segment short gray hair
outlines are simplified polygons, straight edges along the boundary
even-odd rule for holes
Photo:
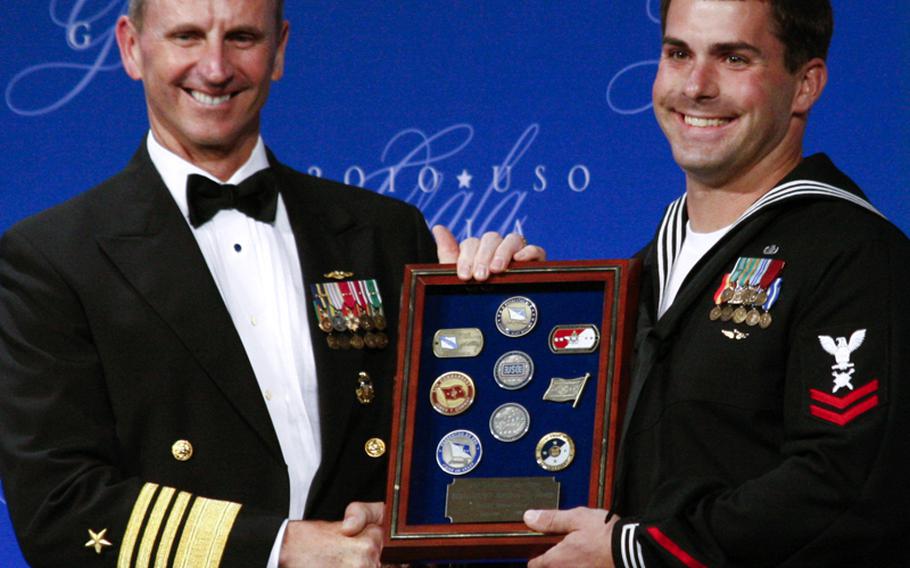
[[[128,8],[128,16],[137,28],[141,30],[142,26],[146,0],[130,0]],[[276,22],[279,27],[283,19],[283,0],[274,0],[276,11]]]

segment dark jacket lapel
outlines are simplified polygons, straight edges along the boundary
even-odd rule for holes
[[[97,236],[98,244],[124,276],[173,330],[190,353],[254,430],[258,432],[264,443],[277,458],[282,459],[280,447],[250,363],[232,321],[190,230],[150,160],[143,144],[129,165],[117,179],[123,197],[109,214],[119,228]]]
[[[354,271],[354,279],[372,278],[376,273],[373,230],[363,225],[345,207],[346,200],[337,188],[321,188],[317,179],[304,176],[281,165],[270,154],[270,160],[278,173],[281,192],[296,240],[305,285],[308,308],[313,306],[312,284],[331,281],[325,274],[333,270]],[[312,341],[318,381],[322,460],[311,490],[311,496],[319,494],[320,486],[325,483],[342,450],[339,440],[344,438],[355,401],[354,391],[358,372],[363,369],[363,350],[330,350],[325,340],[326,334],[319,328],[310,308],[309,328]]]

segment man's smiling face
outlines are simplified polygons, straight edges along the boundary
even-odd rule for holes
[[[794,115],[793,102],[799,86],[799,74],[788,73],[784,61],[784,46],[774,34],[774,24],[769,3],[755,0],[672,0],[667,16],[661,60],[653,88],[654,112],[671,146],[675,160],[688,175],[710,185],[720,185],[746,173],[769,158],[785,138]]]
[[[287,24],[276,21],[274,0],[148,0],[140,29],[127,22],[120,25],[118,33],[126,69],[131,78],[143,80],[152,132],[162,145],[189,160],[201,154],[232,155],[251,151],[258,137],[260,112],[268,96],[270,81],[281,78],[287,35]]]

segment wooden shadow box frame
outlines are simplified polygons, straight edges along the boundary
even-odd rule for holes
[[[446,490],[440,483],[457,478],[444,472],[436,463],[436,444],[442,431],[464,427],[480,433],[484,445],[483,456],[476,469],[461,477],[552,477],[559,485],[558,508],[579,506],[602,507],[609,505],[634,324],[639,266],[637,260],[593,260],[513,264],[508,271],[481,283],[459,281],[452,265],[408,265],[405,270],[401,307],[397,369],[389,453],[383,561],[391,562],[437,562],[473,559],[528,559],[541,553],[559,541],[561,537],[532,532],[518,519],[507,522],[451,522],[445,518]],[[477,403],[462,416],[446,416],[431,410],[428,387],[441,372],[468,368],[476,386]],[[516,398],[529,409],[532,427],[521,444],[497,441],[486,430],[490,405]],[[475,327],[483,331],[485,342],[480,354],[469,359],[441,359],[433,356],[432,343],[437,329]],[[523,350],[535,361],[533,387],[509,392],[498,387],[492,377],[496,358],[511,349]],[[547,472],[536,463],[533,449],[542,433],[571,430],[577,457],[565,471]],[[517,339],[496,330],[496,308],[513,296],[532,300],[538,319],[535,330]],[[596,325],[601,340],[594,351],[583,355],[557,353],[550,348],[550,332],[556,325]],[[577,409],[568,404],[543,400],[540,395],[554,376],[572,377],[585,371],[591,373]]]

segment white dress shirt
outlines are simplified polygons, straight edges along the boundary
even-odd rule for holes
[[[307,320],[309,316],[298,252],[283,200],[279,194],[275,221],[271,224],[255,220],[236,210],[220,210],[211,220],[197,228],[190,227],[236,328],[253,369],[288,467],[290,494],[288,518],[294,520],[302,519],[309,490],[321,458],[320,431],[315,363]],[[222,183],[211,175],[164,148],[149,132],[147,146],[150,157],[189,225],[186,184],[188,174],[200,174]],[[250,157],[226,183],[237,184],[269,165],[261,136]],[[286,526],[286,522],[279,531],[268,566],[277,566],[278,554]]]

